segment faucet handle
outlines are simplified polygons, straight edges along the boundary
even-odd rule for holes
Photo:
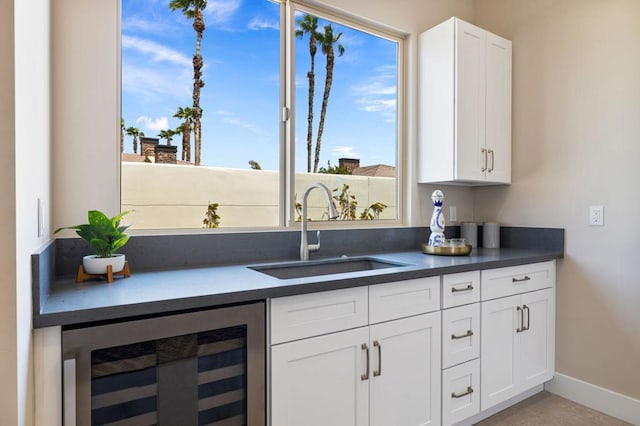
[[[318,230],[316,234],[317,238],[317,243],[315,244],[309,244],[308,246],[308,250],[311,251],[318,251],[320,248],[320,230]]]

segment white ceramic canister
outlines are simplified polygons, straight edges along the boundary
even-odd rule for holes
[[[500,224],[495,222],[485,222],[483,225],[483,247],[488,248],[500,248]]]
[[[474,248],[478,248],[478,224],[475,222],[461,222],[461,237],[465,239],[467,243]]]

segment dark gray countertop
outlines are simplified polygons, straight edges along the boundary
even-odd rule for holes
[[[72,277],[57,278],[53,287],[34,295],[34,311],[33,326],[37,328],[50,326],[79,324],[157,314],[163,314],[185,310],[247,302],[270,298],[338,289],[461,272],[511,266],[557,259],[563,256],[562,249],[532,249],[504,248],[500,249],[475,249],[470,256],[440,256],[426,255],[417,250],[370,254],[376,258],[410,265],[370,271],[346,273],[298,279],[278,279],[250,269],[245,265],[194,267],[161,271],[133,272],[130,278],[117,277],[111,285],[103,281],[88,281],[77,285]],[[39,264],[40,271],[52,268],[50,264]]]

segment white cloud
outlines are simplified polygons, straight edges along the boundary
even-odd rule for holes
[[[150,33],[158,33],[167,30],[167,25],[163,23],[158,20],[150,20],[133,16],[127,18],[122,21],[122,32],[135,31],[145,32]]]
[[[386,122],[394,122],[396,119],[396,114],[397,106],[396,102],[397,96],[397,89],[395,83],[395,67],[382,66],[375,69],[378,74],[361,84],[350,88],[351,95],[355,97],[355,102],[362,111],[382,114],[382,119]]]
[[[387,96],[396,96],[396,85],[386,85],[381,81],[372,81],[367,84],[360,85],[353,88],[354,92],[364,96],[376,96],[380,95]]]
[[[275,21],[270,21],[264,18],[259,17],[255,17],[249,22],[248,27],[251,30],[257,30],[270,29],[279,30],[279,22]]]
[[[351,146],[336,146],[331,149],[331,151],[332,155],[339,158],[360,158],[360,155],[355,151],[355,147]]]
[[[186,69],[175,70],[175,67],[165,67],[136,65],[129,62],[123,62],[122,77],[122,87],[123,93],[136,97],[140,97],[148,101],[155,102],[166,102],[172,98],[176,100],[187,99],[191,98],[191,75],[190,70]]]
[[[396,103],[395,99],[378,99],[362,98],[356,102],[361,105],[361,110],[368,112],[376,112],[395,111]]]
[[[229,111],[221,110],[217,110],[216,113],[220,118],[222,122],[226,123],[243,128],[257,135],[263,135],[268,134],[259,128],[253,123],[236,117],[235,114]]]
[[[203,12],[208,16],[205,20],[205,24],[209,23],[218,24],[226,23],[230,19],[240,6],[241,2],[240,0],[209,0],[206,8]]]
[[[146,128],[150,130],[155,131],[165,130],[169,128],[168,117],[160,117],[155,119],[142,115],[135,120],[136,124],[142,123]]]
[[[149,60],[153,62],[168,62],[179,66],[190,67],[192,66],[192,60],[183,54],[175,50],[168,47],[152,41],[136,37],[123,35],[122,38],[122,49],[130,49],[148,57]]]

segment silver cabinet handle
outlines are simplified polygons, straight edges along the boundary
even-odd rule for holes
[[[378,369],[373,371],[373,376],[376,377],[381,375],[381,367],[382,363],[381,354],[381,347],[380,343],[376,340],[374,340],[373,343],[373,347],[377,347],[378,355]]]
[[[491,158],[491,165],[488,169],[488,172],[492,172],[494,169],[494,162],[495,158],[494,154],[494,150],[490,149],[487,151]]]
[[[460,398],[470,394],[474,392],[474,389],[470,386],[468,386],[465,392],[458,394],[457,394],[454,392],[451,393],[451,398]]]
[[[76,426],[76,361],[75,354],[71,354],[71,358],[64,359],[63,364],[63,412],[64,426]]]
[[[526,317],[527,319],[526,324],[528,325],[524,326],[524,319],[523,321],[523,325],[522,330],[525,331],[529,330],[530,328],[530,310],[528,306],[527,305],[523,305],[523,313],[526,309]]]
[[[461,339],[473,336],[474,334],[472,330],[468,330],[465,334],[459,335],[451,334],[451,338],[452,340]]]
[[[514,283],[530,281],[532,279],[528,276],[524,276],[523,278],[512,278],[512,283]]]
[[[483,166],[481,169],[482,172],[485,172],[487,169],[487,151],[484,147],[483,149],[482,147],[481,152],[483,155]]]
[[[519,314],[519,320],[518,327],[516,330],[517,333],[524,331],[523,324],[523,319],[524,321],[523,314],[523,309],[519,306],[516,307],[517,311]]]
[[[370,360],[369,353],[369,348],[367,344],[363,343],[360,348],[366,352],[366,362],[365,373],[361,375],[361,380],[364,381],[369,379],[369,369],[370,365],[369,358]]]
[[[451,290],[452,293],[460,292],[471,291],[474,289],[473,285],[470,284],[463,288],[460,288],[452,287]]]

